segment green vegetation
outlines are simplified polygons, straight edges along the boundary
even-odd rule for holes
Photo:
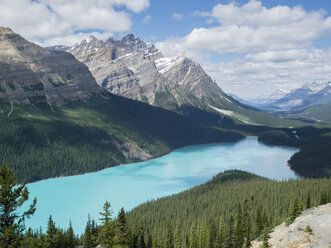
[[[4,248],[10,248],[19,247],[23,239],[23,235],[22,234],[25,229],[24,223],[25,219],[33,215],[36,209],[36,197],[33,202],[25,212],[19,213],[19,210],[22,206],[28,199],[29,193],[24,183],[21,185],[16,187],[16,183],[14,173],[4,164],[0,168],[0,246]]]
[[[12,112],[10,103],[0,103],[0,159],[5,158],[15,173],[19,182],[26,178],[30,182],[57,176],[66,176],[96,171],[123,163],[134,162],[140,158],[128,158],[123,155],[123,144],[128,142],[135,143],[142,149],[146,150],[153,156],[161,156],[176,148],[188,145],[206,143],[226,141],[236,141],[245,137],[239,133],[216,127],[176,114],[172,112],[114,95],[105,94],[101,96],[95,96],[87,102],[82,101],[70,102],[60,106],[50,106],[41,99],[30,99],[33,103],[28,105],[15,103]]]
[[[262,234],[261,238],[266,235],[268,230],[286,220],[302,211],[301,206],[306,203],[309,195],[311,204],[315,206],[323,202],[331,202],[331,179],[307,179],[283,181],[274,181],[241,171],[228,171],[215,177],[203,185],[195,187],[182,193],[142,204],[127,214],[130,225],[136,230],[136,225],[143,225],[145,234],[145,242],[148,243],[148,236],[152,238],[153,247],[160,247],[167,242],[169,235],[169,219],[173,232],[174,247],[249,247],[244,245]]]
[[[143,204],[126,214],[122,208],[117,217],[114,219],[110,204],[107,200],[100,215],[101,225],[96,225],[95,221],[88,218],[84,234],[79,237],[75,235],[70,222],[67,229],[59,229],[50,215],[46,232],[29,230],[23,235],[24,226],[23,221],[14,239],[10,237],[11,232],[1,232],[0,241],[7,240],[7,246],[3,245],[2,247],[33,247],[72,248],[82,244],[86,248],[92,248],[100,244],[104,247],[141,248],[163,247],[170,248],[193,247],[199,248],[210,247],[232,247],[236,248],[249,247],[252,240],[258,237],[263,241],[263,247],[269,247],[268,240],[268,232],[274,226],[303,210],[302,202],[309,202],[314,205],[331,201],[331,190],[331,179],[312,179],[292,180],[279,182],[266,179],[249,173],[238,171],[228,171],[217,176],[203,185],[195,187],[182,193]],[[0,171],[0,177],[1,189],[7,189],[6,193],[0,195],[1,202],[6,202],[6,196],[15,194],[11,190],[15,184],[12,171],[3,166]],[[23,189],[22,200],[14,201],[19,204],[26,200],[27,191]],[[35,202],[25,214],[33,215],[35,208]],[[5,208],[0,208],[0,221],[5,215]],[[17,191],[25,187],[23,185],[16,188]],[[306,232],[313,232],[307,226]],[[293,201],[294,196],[299,197]]]
[[[330,129],[328,128],[300,127],[302,128],[276,130],[272,130],[261,132],[258,138],[263,143],[270,145],[277,145],[290,146],[300,148],[300,151],[296,153],[290,158],[289,163],[291,169],[301,176],[308,177],[331,177],[331,142]]]
[[[310,225],[307,225],[304,230],[306,232],[310,234],[314,233],[313,232],[312,227],[311,229]]]
[[[304,121],[312,124],[317,123],[322,123],[320,124],[327,123],[331,124],[331,117],[330,113],[331,103],[329,102],[327,103],[322,103],[319,105],[314,106],[310,106],[303,110],[298,112],[281,114],[282,117],[287,118],[295,119]]]

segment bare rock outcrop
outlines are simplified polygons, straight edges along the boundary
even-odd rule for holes
[[[305,210],[300,216],[296,218],[292,224],[288,225],[284,223],[274,228],[273,232],[270,234],[270,238],[268,241],[272,248],[311,248],[315,247],[326,248],[330,247],[331,243],[331,203],[317,207]],[[262,242],[254,241],[252,243],[252,247],[257,248],[261,246]],[[308,231],[308,225],[311,229],[311,232]]]

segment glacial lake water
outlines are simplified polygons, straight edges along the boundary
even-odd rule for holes
[[[41,226],[45,232],[50,213],[58,227],[67,228],[71,219],[75,234],[84,232],[88,214],[97,221],[105,200],[110,201],[115,217],[122,206],[127,211],[146,201],[180,192],[205,182],[224,170],[238,169],[250,172],[273,179],[281,180],[297,177],[287,165],[287,161],[298,149],[283,147],[267,146],[257,142],[257,137],[251,137],[236,143],[225,143],[191,146],[178,149],[165,156],[144,162],[129,164],[110,168],[94,173],[68,177],[50,179],[28,184],[31,199],[37,196],[37,209],[35,215],[30,219],[26,221],[26,226],[37,230]]]

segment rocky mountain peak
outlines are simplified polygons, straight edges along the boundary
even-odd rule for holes
[[[133,51],[138,51],[143,52],[144,50],[148,50],[149,46],[142,40],[136,36],[132,34],[129,34],[125,36],[120,40],[120,42],[125,48],[130,50]]]
[[[125,44],[129,44],[133,42],[135,43],[142,42],[144,42],[141,39],[132,34],[128,34],[122,38],[121,41],[122,42]]]
[[[0,26],[0,34],[13,34],[14,33],[10,28],[6,27],[4,27]]]
[[[87,39],[84,40],[88,43],[94,42],[98,40],[94,35],[90,35]]]
[[[321,82],[316,81],[314,82],[305,84],[305,85],[302,87],[310,90],[314,93],[316,93],[322,90],[328,86],[331,86],[331,82],[327,82],[319,81]]]
[[[69,99],[84,99],[89,97],[90,93],[101,91],[86,66],[75,59],[71,54],[60,51],[50,51],[26,40],[18,34],[14,33],[8,29],[3,29],[0,35],[0,98],[9,101],[22,101],[27,103],[37,101],[51,102],[60,103]]]

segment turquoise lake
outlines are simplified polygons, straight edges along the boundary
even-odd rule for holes
[[[76,176],[50,179],[29,184],[30,197],[37,197],[37,210],[34,216],[25,222],[27,226],[37,230],[41,225],[45,232],[50,213],[58,227],[67,228],[71,219],[75,234],[84,232],[88,214],[95,220],[99,219],[99,214],[105,201],[110,201],[115,217],[122,206],[127,211],[146,201],[180,192],[194,186],[204,183],[218,173],[231,169],[238,169],[250,172],[273,179],[282,180],[296,177],[287,165],[287,161],[298,149],[283,147],[272,147],[259,144],[256,137],[251,137],[236,143],[225,143],[191,146],[178,149],[162,157],[144,162],[124,165],[110,168],[94,173]]]

